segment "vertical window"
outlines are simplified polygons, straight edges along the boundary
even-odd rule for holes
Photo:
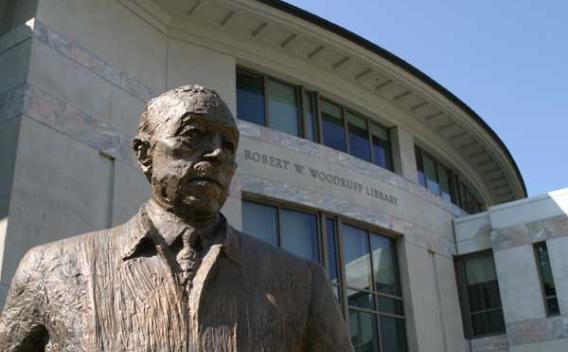
[[[470,255],[458,259],[457,263],[458,281],[460,289],[460,298],[464,313],[464,325],[467,337],[477,337],[490,335],[501,334],[505,332],[505,328],[498,285],[492,252],[484,252]]]
[[[425,154],[423,154],[422,159],[424,167],[424,172],[426,179],[426,186],[431,193],[438,195],[440,190],[437,176],[436,163],[432,158]]]
[[[317,114],[316,105],[317,95],[313,92],[303,90],[303,105],[304,127],[304,137],[312,141],[317,141]]]
[[[343,243],[345,283],[352,341],[356,351],[406,351],[406,336],[404,315],[394,243],[392,239],[348,224],[342,224],[341,231]]]
[[[338,264],[338,251],[336,231],[336,221],[332,218],[326,217],[325,223],[326,229],[327,253],[327,265],[329,277],[331,283],[333,287],[337,298],[339,299],[340,295],[338,294],[339,290],[339,286],[341,283],[339,275]]]
[[[424,168],[421,149],[415,148],[415,151],[417,163],[418,181],[421,186],[426,187],[426,177],[424,172]]]
[[[243,215],[242,219],[243,223],[243,230],[248,234],[273,245],[278,245],[278,226],[277,207],[253,202],[243,201],[242,206],[242,211]]]
[[[392,157],[390,145],[390,141],[388,131],[384,128],[372,122],[371,121],[370,126],[371,141],[373,154],[373,163],[379,166],[389,170],[393,170],[392,163]]]
[[[266,88],[268,99],[268,112],[269,116],[268,121],[271,128],[293,135],[298,136],[300,135],[299,119],[299,112],[297,100],[297,92],[295,87],[270,79],[266,79]]]
[[[559,315],[560,311],[556,292],[554,280],[550,263],[546,242],[540,242],[533,245],[542,288],[547,315],[550,316]]]
[[[367,126],[367,121],[351,112],[347,112],[346,115],[347,119],[349,146],[349,150],[350,154],[366,161],[371,161],[371,152],[369,140],[369,132]]]
[[[321,112],[323,140],[323,144],[334,149],[344,152],[346,151],[345,131],[341,107],[321,99]]]
[[[264,84],[262,76],[242,71],[237,71],[237,114],[239,119],[262,125],[266,124],[265,115]]]
[[[440,195],[445,201],[450,202],[452,201],[451,192],[450,180],[450,176],[449,171],[445,167],[438,163],[437,166],[437,171],[440,189]]]

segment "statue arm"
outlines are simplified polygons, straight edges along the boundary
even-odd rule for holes
[[[43,352],[49,339],[48,333],[43,324],[43,320],[41,314],[42,309],[41,304],[42,301],[41,296],[42,292],[40,282],[40,270],[38,270],[39,260],[37,253],[38,249],[32,249],[23,258],[13,279],[0,320],[0,351],[5,352]]]
[[[321,266],[313,263],[312,270],[313,274],[311,296],[309,311],[309,319],[306,327],[305,342],[305,352],[322,352],[326,351],[347,352],[353,351],[346,324],[340,312],[339,306],[330,284]]]

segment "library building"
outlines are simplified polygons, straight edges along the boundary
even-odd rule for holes
[[[137,164],[131,147],[141,113],[149,99],[184,84],[198,84],[216,90],[232,111],[239,127],[238,168],[223,212],[232,226],[254,237],[324,266],[357,352],[566,352],[568,343],[568,188],[528,198],[521,172],[503,141],[468,104],[412,65],[379,46],[331,22],[280,0],[0,0],[0,308],[19,262],[31,247],[70,236],[118,225],[132,217],[149,197],[149,184]]]

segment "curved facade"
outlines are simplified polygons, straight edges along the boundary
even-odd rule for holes
[[[517,166],[501,140],[465,103],[402,59],[345,30],[290,5],[277,1],[185,1],[131,0],[84,2],[57,0],[3,1],[10,10],[0,42],[1,104],[0,144],[4,145],[2,193],[0,233],[3,239],[1,287],[2,299],[19,259],[30,246],[71,235],[117,224],[129,219],[148,195],[146,181],[136,166],[129,146],[145,101],[163,91],[186,83],[198,83],[217,90],[237,117],[241,134],[238,171],[224,213],[235,227],[326,266],[351,331],[357,351],[490,351],[489,347],[472,344],[470,338],[480,335],[464,322],[453,257],[459,254],[452,221],[491,206],[526,197],[525,187]],[[499,334],[502,321],[488,316],[490,335]]]

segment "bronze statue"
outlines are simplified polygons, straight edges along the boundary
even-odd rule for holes
[[[184,86],[165,93],[149,102],[142,115],[138,134],[134,140],[134,149],[140,166],[150,182],[152,197],[131,220],[117,227],[70,238],[31,249],[22,260],[12,283],[0,322],[0,352],[47,351],[104,351],[111,352],[168,351],[242,351],[246,352],[265,351],[333,351],[346,352],[352,350],[346,328],[333,293],[321,267],[266,244],[233,229],[219,212],[227,196],[231,179],[237,167],[235,162],[239,133],[230,111],[215,91],[198,86]]]

